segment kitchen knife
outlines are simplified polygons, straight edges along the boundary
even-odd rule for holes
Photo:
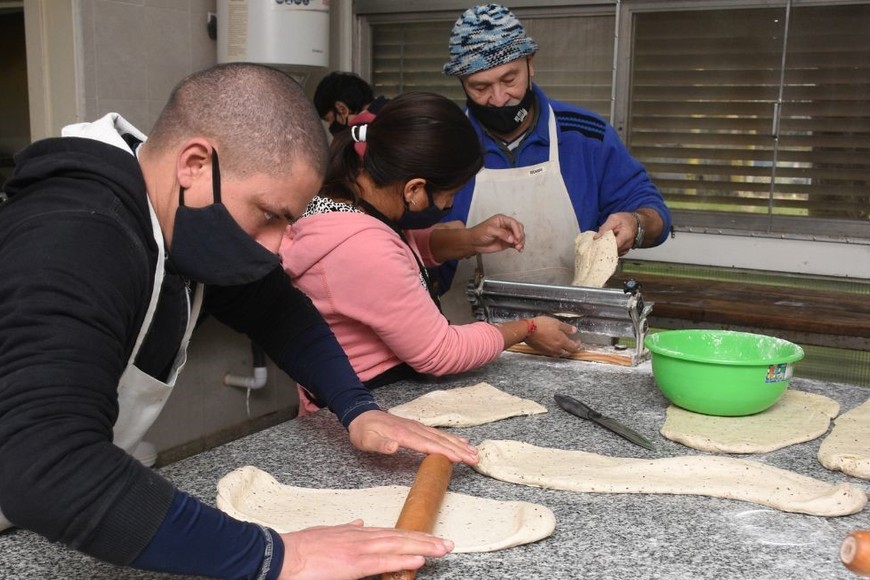
[[[615,420],[604,416],[578,400],[572,397],[566,395],[554,394],[555,400],[560,407],[570,413],[578,417],[592,421],[617,434],[631,442],[643,447],[654,452],[654,447],[651,441],[638,433]]]

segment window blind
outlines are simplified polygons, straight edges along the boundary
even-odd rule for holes
[[[781,163],[777,164],[777,180],[773,211],[805,211],[808,217],[870,220],[870,4],[848,6],[800,7],[793,10],[790,24],[784,81],[784,92],[779,135]]]
[[[693,215],[708,218],[732,213],[731,220],[741,228],[832,234],[830,220],[839,220],[842,226],[870,224],[870,42],[870,5],[793,7],[787,30],[785,8],[772,8],[636,13],[631,88],[630,149],[645,165],[672,209],[686,210],[690,223]],[[733,215],[766,217],[762,220],[742,219]]]
[[[404,92],[417,91],[427,91],[441,94],[459,103],[464,101],[464,96],[457,80],[441,73],[442,67],[448,58],[448,43],[454,20],[447,21],[405,22],[390,22],[373,24],[371,32],[372,44],[371,55],[372,85],[376,93],[392,97]]]
[[[522,18],[526,31],[539,44],[539,50],[533,62],[536,83],[542,86],[551,98],[581,105],[609,118],[612,81],[614,16],[572,16],[556,18]],[[466,98],[457,79],[443,75],[441,69],[449,57],[448,44],[455,18],[443,21],[374,23],[371,28],[372,50],[372,83],[377,93],[392,96],[412,90],[438,92],[462,105]]]

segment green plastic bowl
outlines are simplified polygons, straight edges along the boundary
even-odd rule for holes
[[[719,330],[690,329],[686,330],[663,331],[647,336],[644,343],[651,353],[652,370],[656,383],[666,398],[677,406],[698,413],[720,416],[740,416],[758,413],[768,408],[778,401],[787,388],[793,373],[793,364],[804,357],[804,351],[800,346],[779,338],[750,333]]]

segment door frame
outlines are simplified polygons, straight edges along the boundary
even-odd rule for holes
[[[61,128],[69,123],[82,121],[84,116],[83,73],[82,54],[79,31],[80,21],[80,0],[57,1],[51,0],[24,0],[20,2],[1,3],[23,5],[24,11],[31,141],[60,135]]]

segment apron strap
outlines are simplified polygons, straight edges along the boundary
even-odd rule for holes
[[[556,170],[561,174],[559,159],[558,140],[559,135],[557,129],[555,115],[551,105],[548,104],[548,111],[549,113],[548,124],[550,145],[549,150],[549,161],[554,163]]]
[[[165,273],[165,268],[164,259],[165,249],[162,232],[160,229],[156,213],[147,195],[146,196],[151,221],[153,237],[158,247],[158,255],[155,272],[154,282],[148,308],[127,365],[132,365],[136,358],[143,342],[149,331],[157,306]]]

